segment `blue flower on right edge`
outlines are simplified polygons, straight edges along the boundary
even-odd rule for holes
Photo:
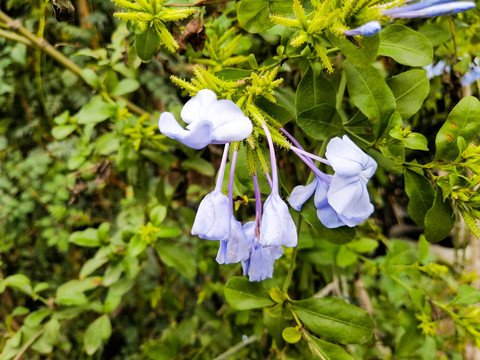
[[[377,163],[346,136],[333,138],[328,144],[325,156],[335,172],[333,176],[316,176],[312,183],[306,186],[300,185],[294,188],[288,200],[293,209],[299,211],[305,202],[315,193],[314,202],[317,209],[317,215],[322,224],[328,228],[336,228],[345,225],[351,227],[358,225],[368,218],[375,210],[371,203],[366,184],[376,171]]]
[[[380,13],[384,16],[387,16],[391,18],[426,18],[449,15],[458,13],[472,9],[476,6],[475,2],[471,1],[434,0],[422,0],[420,1],[406,1],[407,5],[396,7],[387,8]],[[344,35],[349,36],[361,35],[364,36],[372,36],[381,30],[382,26],[378,20],[372,20],[356,28],[344,31]]]

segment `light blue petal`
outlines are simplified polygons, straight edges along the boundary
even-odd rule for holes
[[[397,13],[408,11],[414,11],[426,8],[435,5],[451,2],[453,0],[423,0],[416,2],[416,3],[404,6],[387,9],[387,10],[383,11],[383,15],[387,15],[388,16],[393,15]]]
[[[327,196],[329,204],[337,213],[340,219],[348,226],[356,226],[370,216],[374,209],[373,205],[371,204],[366,184],[359,180],[357,181],[352,181],[348,178],[338,177],[334,176]]]
[[[159,126],[160,132],[166,136],[179,141],[185,145],[194,149],[201,149],[208,145],[211,141],[212,131],[212,124],[208,121],[192,123],[193,124],[188,125],[187,130],[182,128],[178,123],[172,114],[168,112],[163,112],[159,119]]]
[[[250,256],[249,263],[249,267],[248,271],[249,281],[260,281],[264,280],[268,278],[272,278],[274,269],[275,260],[283,254],[283,249],[281,246],[277,246],[263,247],[258,243],[253,249]]]
[[[230,238],[230,217],[231,212],[228,197],[219,191],[214,191],[204,197],[199,206],[191,232],[191,233],[204,239],[225,241]]]
[[[319,180],[315,193],[314,202],[317,209],[317,216],[324,226],[328,228],[335,228],[346,225],[340,218],[336,211],[332,207],[329,203],[327,197],[329,186],[323,182]]]
[[[208,118],[213,124],[212,143],[219,144],[223,144],[228,142],[241,141],[248,137],[253,132],[253,125],[251,121],[233,101],[229,100],[220,100],[213,104],[209,111]]]
[[[370,21],[361,26],[344,32],[344,35],[349,36],[359,35],[368,36],[372,36],[379,32],[382,28],[381,24],[377,21]]]
[[[231,216],[230,229],[230,238],[226,242],[222,242],[219,251],[217,255],[216,261],[220,264],[225,264],[236,263],[247,260],[250,254],[249,249],[249,242],[245,237],[241,223]]]
[[[208,114],[211,106],[217,102],[217,97],[214,92],[208,89],[203,89],[198,92],[196,96],[192,97],[183,107],[180,115],[182,119],[185,123],[190,124],[195,122],[204,121],[208,120]]]
[[[300,211],[303,205],[312,195],[317,187],[318,179],[314,177],[314,180],[309,184],[305,186],[301,185],[296,186],[291,193],[288,199],[290,206],[297,211]]]
[[[474,2],[470,1],[452,1],[454,2],[443,3],[445,4],[436,5],[418,10],[410,11],[399,11],[389,15],[390,17],[395,18],[426,18],[433,17],[450,15],[469,10],[476,6]]]
[[[284,245],[290,247],[296,247],[298,240],[297,230],[294,222],[288,210],[288,206],[285,204],[277,193],[272,193],[267,199],[264,204],[263,214],[260,229],[260,243],[263,247],[276,245],[277,246]]]

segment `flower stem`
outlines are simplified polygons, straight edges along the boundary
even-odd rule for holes
[[[215,191],[221,192],[223,183],[225,169],[229,151],[229,144],[228,142],[225,146],[222,158],[220,167],[218,172],[216,185],[215,187]]]
[[[234,150],[232,154],[229,183],[228,192],[228,196],[230,204],[231,210],[231,214],[233,214],[233,189],[234,175],[238,151]]]
[[[291,144],[290,149],[298,155],[300,154],[313,159],[317,161],[321,162],[327,165],[331,165],[329,161],[325,159],[315,155],[307,152],[298,148],[298,147],[292,145]]]
[[[264,129],[267,140],[269,146],[271,162],[272,180],[272,193],[278,193],[278,177],[276,163],[275,152],[272,138],[269,130],[266,124],[262,124],[263,129]]]
[[[287,292],[291,282],[296,263],[296,259],[297,251],[298,247],[294,247],[292,252],[290,265],[282,290],[284,291],[282,292]]]

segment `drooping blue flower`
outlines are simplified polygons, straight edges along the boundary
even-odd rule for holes
[[[220,241],[220,247],[217,254],[216,261],[220,264],[227,264],[236,263],[247,260],[250,256],[249,245],[249,241],[246,239],[241,223],[234,218],[234,216],[230,216],[230,235],[227,241]]]
[[[230,236],[230,207],[228,197],[219,191],[215,189],[202,200],[197,211],[193,226],[191,231],[192,235],[197,235],[202,239],[226,241]]]
[[[327,195],[328,202],[338,215],[341,220],[348,226],[356,226],[370,216],[374,209],[372,203],[371,205],[367,187],[367,183],[376,171],[377,163],[346,136],[341,139],[337,137],[331,140],[327,146],[326,157],[329,161],[335,172],[332,179]]]
[[[368,36],[372,36],[379,32],[382,28],[381,24],[377,21],[371,21],[366,23],[359,27],[345,31],[343,35],[350,36],[359,35]]]
[[[271,193],[266,200],[263,207],[263,215],[260,227],[260,244],[265,247],[268,246],[279,246],[284,245],[288,247],[296,247],[298,239],[296,226],[289,212],[288,207],[278,194],[278,177],[276,163],[275,152],[271,136],[267,126],[263,124],[263,127],[269,146],[271,162],[272,180],[272,189]]]
[[[298,240],[298,238],[296,226],[289,212],[288,207],[284,201],[280,197],[278,193],[272,191],[264,203],[262,221],[260,227],[260,244],[263,246],[284,245],[288,247],[296,247]]]
[[[256,235],[257,226],[255,221],[249,221],[243,227],[244,233],[246,238],[249,243],[249,257],[242,262],[243,274],[249,276],[249,281],[261,281],[268,278],[272,278],[274,269],[275,260],[279,258],[283,255],[283,246],[271,246],[265,247],[261,246],[258,238]]]
[[[224,150],[218,175],[215,189],[202,200],[197,211],[197,212],[191,232],[193,235],[197,235],[201,238],[211,240],[227,241],[230,237],[231,209],[230,201],[228,197],[222,193],[222,186],[229,148],[229,144],[226,144]]]
[[[388,9],[382,13],[393,18],[426,18],[439,16],[450,15],[469,10],[475,7],[475,2],[471,1],[444,1],[436,0],[438,1],[430,0],[431,1],[424,0],[417,3],[401,7]]]
[[[251,134],[253,126],[249,118],[245,116],[241,110],[233,101],[227,100],[218,100],[214,92],[208,89],[203,89],[198,92],[196,96],[191,99],[186,103],[181,112],[181,117],[184,122],[188,124],[185,129],[179,124],[171,113],[167,112],[162,113],[159,119],[159,128],[162,134],[179,141],[185,145],[195,149],[200,149],[210,144],[223,144],[243,140]]]
[[[476,66],[473,68],[464,75],[462,79],[461,84],[462,86],[466,86],[475,82],[480,79],[480,67],[478,66]]]

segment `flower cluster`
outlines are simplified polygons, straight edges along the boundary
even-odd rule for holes
[[[211,90],[204,89],[186,103],[181,112],[182,120],[188,124],[186,129],[182,128],[171,113],[165,112],[161,114],[159,121],[160,131],[165,135],[177,140],[190,147],[199,149],[211,144],[225,144],[224,151],[214,190],[201,201],[192,229],[192,234],[204,239],[219,241],[220,245],[216,259],[219,264],[242,263],[244,275],[248,275],[250,281],[260,281],[273,276],[274,261],[283,254],[283,246],[296,247],[298,240],[297,230],[286,203],[280,197],[273,139],[267,124],[261,125],[269,146],[271,170],[265,174],[272,191],[263,204],[257,179],[257,174],[252,174],[255,193],[255,220],[243,224],[235,218],[233,208],[233,185],[238,147],[233,146],[229,178],[228,196],[222,193],[222,187],[226,165],[230,150],[230,143],[245,140],[252,132],[253,126],[250,120],[234,102],[229,100],[219,100]],[[347,137],[332,139],[327,146],[326,159],[319,158],[304,151],[298,143],[286,130],[280,129],[292,142],[291,150],[315,172],[315,180],[307,186],[297,186],[293,191],[288,201],[295,210],[299,211],[305,202],[315,193],[315,204],[320,221],[328,228],[335,228],[341,226],[356,226],[370,216],[373,211],[366,186],[376,169],[376,163]],[[336,173],[328,176],[317,168],[312,158],[331,166]]]

